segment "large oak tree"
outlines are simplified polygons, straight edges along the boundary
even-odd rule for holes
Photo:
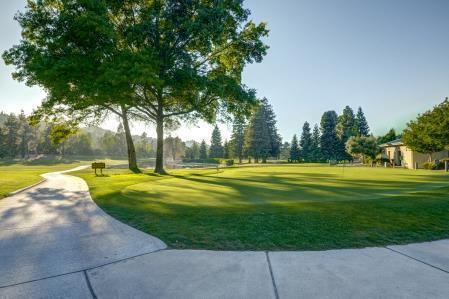
[[[261,39],[268,34],[265,23],[257,24],[249,20],[250,11],[244,8],[241,0],[223,0],[219,1],[199,0],[156,0],[152,1],[136,0],[29,0],[26,12],[16,16],[23,29],[22,42],[4,54],[5,61],[17,67],[16,77],[32,85],[39,85],[45,88],[49,95],[48,102],[54,105],[66,105],[83,109],[99,106],[119,112],[119,108],[125,108],[127,113],[143,114],[146,120],[155,124],[157,133],[157,151],[155,172],[163,174],[163,145],[164,127],[186,118],[213,121],[218,113],[241,115],[248,114],[256,102],[255,91],[245,86],[240,78],[246,64],[261,61],[268,48]]]

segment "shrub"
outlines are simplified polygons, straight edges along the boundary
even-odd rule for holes
[[[427,162],[423,164],[423,168],[426,169],[431,170],[435,170],[444,169],[444,162],[438,161],[438,163],[431,162]]]
[[[206,159],[183,159],[183,162],[186,163],[197,163],[214,164],[221,164],[223,163],[223,159],[219,158],[210,158]]]
[[[233,159],[229,159],[227,160],[226,161],[226,166],[233,166],[234,164],[234,160]]]

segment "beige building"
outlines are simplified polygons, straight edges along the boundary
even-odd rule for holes
[[[403,167],[411,169],[419,168],[423,168],[423,164],[429,161],[429,155],[415,152],[406,146],[401,140],[402,139],[398,139],[380,145],[382,152],[382,157],[388,159],[392,165]],[[449,157],[449,152],[447,150],[432,154],[432,162],[436,160],[440,160]]]

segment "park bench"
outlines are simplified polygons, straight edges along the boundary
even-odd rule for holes
[[[97,169],[101,169],[100,170],[101,175],[103,175],[102,170],[106,168],[106,166],[104,162],[96,162],[92,163],[92,169],[94,169],[95,173],[96,176],[97,174]]]

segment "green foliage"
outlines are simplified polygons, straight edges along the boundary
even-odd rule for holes
[[[315,124],[312,134],[311,141],[311,145],[312,161],[317,162],[319,162],[323,160],[323,156],[322,156],[320,143],[321,137],[320,130],[317,124]]]
[[[358,158],[362,157],[362,162],[366,162],[364,158],[368,158],[372,161],[375,160],[381,149],[378,147],[376,138],[372,136],[363,136],[357,137],[351,136],[346,144],[346,148],[349,153],[354,157]]]
[[[354,113],[352,109],[348,106],[347,105],[344,109],[342,114],[338,117],[337,132],[337,133],[344,145],[348,139],[352,136],[356,136],[357,134],[358,128],[356,128],[356,122]]]
[[[244,118],[240,117],[235,117],[234,120],[233,124],[231,140],[230,144],[233,150],[233,155],[239,159],[239,163],[242,163],[243,155],[244,157],[245,136],[246,124]]]
[[[114,109],[118,106],[126,105],[147,120],[156,123],[159,146],[157,150],[156,172],[164,173],[162,164],[164,125],[176,123],[179,118],[202,119],[213,122],[217,113],[242,115],[248,114],[256,103],[255,91],[245,86],[241,80],[241,74],[247,64],[261,62],[268,48],[261,39],[269,34],[265,23],[257,24],[249,20],[250,10],[243,8],[243,1],[206,1],[198,0],[181,2],[173,0],[149,1],[142,0],[120,1],[67,1],[50,0],[29,2],[26,11],[16,17],[24,33],[20,43],[4,53],[4,62],[17,66],[14,78],[25,81],[29,85],[41,85],[48,93],[47,106],[67,105],[72,109],[83,110],[98,106]]]
[[[359,107],[356,115],[355,122],[355,128],[356,136],[368,136],[369,134],[369,126],[365,116],[361,107]]]
[[[383,144],[394,140],[399,138],[399,137],[394,129],[395,128],[391,128],[384,136],[381,136],[377,138],[378,144]]]
[[[426,162],[423,164],[423,168],[429,170],[435,170],[444,169],[444,163],[440,162],[438,163],[430,162]]]
[[[226,162],[226,166],[233,166],[234,164],[234,160],[232,159],[227,159]]]
[[[209,151],[209,157],[212,158],[223,158],[224,151],[222,143],[221,133],[217,125],[216,125],[212,133],[210,150]]]
[[[230,144],[226,139],[223,146],[223,158],[226,159],[230,159],[231,155],[231,148]]]
[[[194,141],[189,149],[189,147],[186,147],[185,152],[185,159],[190,160],[198,160],[200,157],[200,147],[198,143]]]
[[[258,163],[260,158],[264,164],[269,156],[277,157],[279,156],[280,148],[280,137],[277,132],[275,116],[271,106],[268,102],[266,98],[264,98],[259,106],[250,120],[245,137],[246,147],[249,155],[253,157],[256,163]]]
[[[290,148],[290,155],[289,160],[292,162],[299,162],[300,160],[300,151],[298,141],[296,134],[295,134],[292,139],[291,145]]]
[[[280,154],[280,159],[283,160],[289,160],[290,158],[290,144],[289,142],[285,142],[281,145]]]
[[[312,160],[313,152],[312,153],[313,148],[312,141],[312,136],[310,126],[308,122],[305,122],[302,129],[302,132],[299,144],[300,148],[300,156],[304,161],[308,162]]]
[[[335,111],[328,111],[323,114],[321,121],[321,131],[320,142],[321,152],[325,160],[335,160],[339,157],[340,151],[340,141],[337,135],[336,129],[338,116]]]
[[[449,101],[447,98],[444,102],[430,110],[418,116],[416,120],[410,121],[404,131],[402,139],[405,144],[410,148],[415,151],[428,154],[430,160],[432,154],[443,150],[449,147],[449,134],[448,130],[449,120]]]
[[[204,160],[208,159],[208,151],[207,146],[204,140],[202,140],[200,147],[199,154],[199,158],[200,160]]]

